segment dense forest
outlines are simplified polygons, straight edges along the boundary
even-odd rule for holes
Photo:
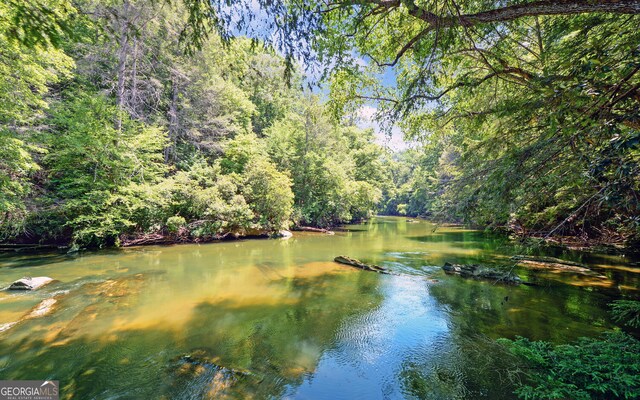
[[[98,392],[90,398],[139,396],[138,382],[150,377],[163,379],[149,387],[156,395],[163,385],[189,386],[162,378],[169,369],[159,354],[197,374],[208,369],[210,382],[198,375],[197,383],[232,387],[238,375],[271,392],[268,398],[286,397],[284,388],[324,378],[313,373],[323,361],[331,379],[365,359],[365,370],[345,376],[347,381],[394,368],[388,375],[360,384],[365,389],[383,383],[383,397],[400,396],[386,379],[402,370],[405,393],[418,398],[460,389],[459,397],[490,396],[500,374],[519,398],[640,398],[640,311],[637,255],[640,251],[640,0],[511,0],[505,1],[399,0],[0,0],[0,251],[56,249],[56,254],[8,255],[2,269],[2,302],[0,332],[20,332],[3,346],[20,354],[3,357],[1,371],[20,378],[37,367],[57,378],[55,359],[68,370],[67,398],[130,382],[136,389]],[[336,236],[303,234],[296,240],[239,241],[205,246],[169,246],[149,251],[77,252],[84,249],[221,240],[226,238],[291,236],[287,229],[327,232],[327,228],[368,219],[377,214],[390,215]],[[29,267],[56,290],[46,299],[8,294],[22,272],[13,267]],[[474,354],[464,364],[483,371],[476,393],[453,361],[466,354]],[[378,274],[350,275],[330,260],[341,260]],[[629,253],[619,256],[573,251],[602,245]],[[345,250],[381,263],[383,267],[328,253]],[[135,362],[138,372],[119,381],[110,374]],[[402,133],[404,147],[391,150],[384,139]],[[219,356],[222,348],[241,355],[236,365]],[[397,345],[399,368],[390,363],[387,345]],[[69,354],[81,351],[84,364],[71,364]],[[47,325],[45,318],[51,311],[66,315]],[[192,318],[188,323],[167,317],[171,312]],[[233,369],[249,360],[254,372]],[[537,246],[549,242],[573,247]],[[429,363],[418,363],[421,351]]]
[[[39,42],[28,42],[33,32],[14,32],[12,22],[22,9],[3,3],[2,38],[2,162],[1,223],[3,239],[70,243],[82,247],[113,245],[125,240],[151,241],[159,235],[173,235],[178,240],[196,240],[276,232],[292,223],[325,227],[373,215],[390,180],[382,163],[387,152],[374,142],[373,132],[331,117],[319,97],[303,89],[300,75],[284,79],[285,60],[266,45],[241,38],[225,43],[214,34],[189,53],[180,38],[188,22],[183,4],[158,4],[152,1],[122,2],[79,2],[72,13],[65,2],[48,4],[47,12],[64,19],[68,37],[62,34],[56,47],[48,37]]]
[[[571,236],[581,241],[636,245],[640,239],[640,124],[640,37],[637,1],[525,3],[487,11],[493,3],[371,1],[341,2],[219,2],[138,0],[8,1],[0,3],[1,86],[0,91],[0,233],[3,241],[63,243],[84,247],[139,243],[169,236],[176,240],[198,240],[275,232],[294,225],[328,226],[369,217],[375,213],[420,216],[540,237]],[[395,154],[377,143],[373,130],[359,128],[359,109],[374,106],[381,129],[401,129],[414,146]]]

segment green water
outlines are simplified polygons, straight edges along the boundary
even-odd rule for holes
[[[500,237],[457,228],[435,227],[428,222],[408,223],[404,218],[379,217],[366,224],[350,226],[333,236],[298,232],[291,239],[237,241],[199,245],[157,246],[71,255],[11,256],[0,257],[0,288],[23,276],[49,276],[59,281],[35,292],[0,291],[0,379],[59,379],[63,398],[90,399],[292,398],[309,399],[376,399],[413,398],[436,399],[513,398],[508,372],[513,361],[492,339],[517,335],[563,343],[580,336],[591,336],[614,326],[607,314],[607,303],[624,295],[636,297],[640,281],[640,270],[632,260],[611,256],[557,251],[545,254],[586,263],[607,278],[594,279],[567,274],[518,270],[521,276],[539,285],[512,287],[445,276],[440,267],[445,262],[511,265],[509,256],[527,252]],[[331,263],[336,255],[347,255],[388,267],[399,275],[379,275]],[[57,300],[48,314],[24,318],[34,307],[50,297]]]

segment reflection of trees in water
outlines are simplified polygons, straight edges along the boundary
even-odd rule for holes
[[[568,342],[580,336],[596,335],[610,325],[605,305],[609,299],[602,294],[562,285],[550,288],[538,287],[495,285],[485,282],[456,278],[448,278],[431,288],[431,294],[442,304],[449,308],[454,328],[464,335],[481,334],[492,338],[522,336],[537,340],[549,340],[553,342]]]
[[[595,336],[608,326],[605,305],[609,298],[601,294],[565,286],[551,288],[506,286],[448,276],[439,283],[430,286],[430,294],[447,311],[451,336],[447,339],[445,347],[435,351],[431,348],[419,349],[404,361],[398,377],[406,394],[420,399],[465,399],[472,398],[505,399],[513,398],[514,380],[518,379],[519,361],[494,340],[500,337],[512,338],[518,335],[538,340],[550,340],[554,342],[568,342],[580,336]]]
[[[117,330],[118,320],[127,319],[128,305],[137,298],[125,293],[112,298],[95,290],[95,286],[86,285],[66,298],[60,315],[53,314],[54,326],[63,327],[53,338],[40,324],[53,320],[27,321],[14,331],[8,332],[0,343],[0,354],[7,356],[0,365],[4,379],[31,379],[35,377],[60,380],[62,398],[102,398],[106,397],[141,398],[192,398],[194,393],[218,397],[223,394],[232,398],[281,396],[289,385],[299,385],[306,373],[314,370],[323,352],[334,346],[336,333],[345,319],[364,313],[378,305],[382,299],[377,287],[379,277],[375,274],[336,273],[304,278],[281,278],[287,282],[273,282],[274,286],[287,284],[290,296],[275,304],[201,303],[191,310],[191,316],[184,326],[165,330],[157,328]],[[221,392],[212,391],[212,385],[227,385],[229,381],[219,382],[220,375],[215,363],[228,368],[251,371],[251,375],[238,380]],[[204,351],[206,362],[181,376],[176,368],[184,368],[185,363],[176,363],[176,359],[195,350]],[[81,328],[92,325],[106,328],[102,331],[97,328],[85,330]]]
[[[260,377],[260,385],[252,385],[251,381],[241,382],[237,389],[242,393],[254,395],[258,398],[281,395],[287,385],[296,385],[301,383],[305,373],[313,372],[323,352],[333,348],[336,333],[343,321],[352,317],[366,312],[381,302],[382,298],[376,288],[379,276],[373,274],[327,274],[312,278],[285,278],[296,301],[291,304],[283,304],[264,307],[259,305],[230,310],[223,305],[204,303],[197,306],[188,325],[188,340],[191,345],[197,347],[214,344],[222,365],[248,370]]]
[[[454,332],[455,339],[450,341],[450,346],[440,354],[425,357],[418,353],[414,354],[411,359],[405,360],[399,376],[405,395],[426,400],[448,399],[452,400],[475,399],[512,399],[514,389],[512,371],[517,370],[517,360],[503,347],[493,340],[481,335],[463,337]]]

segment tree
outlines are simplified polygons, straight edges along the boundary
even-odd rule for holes
[[[147,126],[124,115],[118,116],[122,111],[103,96],[92,94],[81,94],[55,108],[51,122],[54,127],[46,139],[48,153],[44,160],[49,176],[52,194],[62,205],[59,209],[60,225],[71,230],[73,241],[77,244],[85,246],[99,246],[117,243],[119,234],[135,224],[131,219],[131,208],[136,199],[127,195],[127,189],[131,184],[156,183],[166,171],[161,159],[166,137],[165,131],[157,127]],[[114,120],[121,120],[121,126],[114,126]]]
[[[388,181],[383,171],[378,170],[382,151],[379,146],[373,143],[373,136],[371,131],[337,123],[328,117],[328,110],[321,105],[315,97],[303,99],[281,120],[273,124],[266,132],[268,152],[280,169],[290,171],[293,181],[293,191],[295,195],[295,213],[299,223],[327,226],[371,216],[375,211],[381,196],[381,189]]]
[[[0,237],[18,233],[22,228],[27,210],[25,200],[31,189],[29,177],[40,168],[31,155],[40,151],[32,139],[34,128],[42,122],[43,112],[50,105],[47,96],[50,86],[68,78],[74,65],[73,60],[60,50],[49,47],[46,41],[33,30],[23,30],[14,25],[14,20],[29,17],[39,20],[45,30],[46,18],[50,16],[61,17],[67,15],[62,2],[53,2],[47,6],[48,15],[30,14],[31,3],[19,4],[2,2],[0,6],[0,227]],[[21,43],[28,42],[30,46]]]

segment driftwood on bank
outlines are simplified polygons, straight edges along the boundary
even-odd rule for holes
[[[528,283],[522,281],[518,275],[509,272],[505,272],[489,268],[482,267],[478,265],[467,265],[453,264],[446,262],[442,268],[447,274],[458,275],[462,277],[475,279],[492,281],[498,283],[511,284],[513,285],[526,284]]]
[[[383,274],[389,274],[386,268],[377,265],[371,264],[367,264],[355,259],[345,256],[336,256],[334,261],[341,264],[347,265],[358,268],[363,270],[375,272]]]

